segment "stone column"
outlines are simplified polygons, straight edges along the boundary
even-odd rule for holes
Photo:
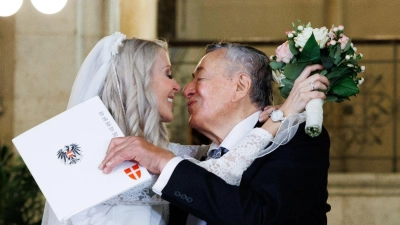
[[[156,38],[157,8],[157,0],[120,0],[120,31],[130,37],[146,38],[151,39]]]

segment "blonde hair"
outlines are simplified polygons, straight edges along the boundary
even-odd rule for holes
[[[152,69],[158,53],[164,50],[168,52],[168,46],[165,41],[157,40],[153,41],[133,38],[124,40],[119,53],[115,56],[114,63],[109,70],[99,95],[105,105],[122,130],[127,135],[133,135],[142,137],[155,145],[166,148],[169,142],[168,135],[165,125],[161,122],[157,103],[151,87]],[[121,100],[119,95],[118,85],[120,86],[121,96]]]

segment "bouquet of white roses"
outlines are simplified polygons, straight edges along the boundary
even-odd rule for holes
[[[361,53],[357,54],[356,49],[349,38],[343,34],[344,27],[341,25],[337,27],[333,26],[329,31],[326,27],[316,28],[312,28],[310,23],[303,25],[299,20],[299,25],[293,25],[294,30],[286,32],[287,37],[287,41],[281,45],[276,50],[276,55],[271,56],[271,60],[270,65],[273,71],[274,80],[280,85],[279,89],[282,97],[287,98],[293,86],[294,82],[306,66],[314,64],[322,64],[325,69],[317,72],[327,77],[330,83],[329,87],[325,92],[327,102],[341,102],[344,100],[349,100],[349,96],[354,96],[359,93],[359,85],[363,82],[363,78],[357,77],[357,75],[365,70],[365,66],[359,66],[358,61],[363,57]],[[323,112],[322,108],[324,100],[320,99],[313,99],[307,104],[306,109],[307,116],[306,121],[306,132],[309,136],[314,137],[320,134],[322,127]],[[312,82],[310,88],[314,89]]]

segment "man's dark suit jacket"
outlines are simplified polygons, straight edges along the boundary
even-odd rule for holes
[[[185,224],[187,215],[182,215],[183,210],[204,220],[210,225],[242,225],[275,224],[294,225],[311,224],[320,225],[327,224],[326,213],[331,209],[327,202],[328,195],[327,188],[327,182],[329,163],[329,157],[330,139],[325,127],[318,137],[312,138],[304,133],[304,123],[299,126],[297,133],[290,142],[278,148],[268,155],[256,159],[248,169],[243,173],[241,182],[239,186],[228,185],[221,178],[186,160],[179,163],[162,192],[162,197],[171,203],[170,218],[169,224],[174,225]]]

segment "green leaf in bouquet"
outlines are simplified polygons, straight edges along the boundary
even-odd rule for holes
[[[327,71],[326,69],[323,70],[318,73],[323,76],[326,76],[328,72]]]
[[[295,47],[295,43],[293,39],[290,39],[288,40],[290,52],[294,55],[297,55],[299,52],[297,48]]]
[[[335,58],[336,53],[338,50],[339,49],[340,51],[340,45],[336,44],[338,45],[333,45],[329,46],[329,57],[334,58]]]
[[[280,93],[282,97],[286,99],[289,95],[290,94],[291,88],[284,86],[285,87],[280,87]]]
[[[354,80],[357,78],[357,74],[358,74],[354,69],[352,70],[347,74],[345,74]],[[356,80],[355,83],[357,84]]]
[[[336,65],[341,61],[342,61],[341,53],[342,53],[340,45],[337,45],[335,52],[334,59],[335,59],[334,64]]]
[[[347,50],[343,50],[343,51],[345,55],[354,55],[354,53],[355,53],[353,48],[350,46]],[[349,43],[348,44],[349,46]]]
[[[286,65],[285,64],[284,62],[277,62],[273,61],[275,62],[270,62],[269,66],[270,64],[270,66],[273,70],[277,70],[282,68]]]
[[[305,62],[301,63],[296,63],[286,64],[284,68],[284,73],[287,78],[291,80],[295,80],[300,74],[306,66],[312,64],[309,62]]]
[[[348,60],[347,59],[347,64],[351,64],[357,66],[358,64],[357,60],[353,58],[352,58]]]
[[[287,79],[282,79],[281,81],[283,85],[291,90],[293,88],[294,82],[293,80]]]
[[[326,95],[326,97],[325,101],[328,102],[337,102],[338,101],[338,97],[335,95],[329,94],[331,95]]]
[[[325,69],[330,70],[334,64],[334,59],[330,57],[322,56],[321,59],[321,61]]]
[[[343,52],[346,52],[350,49],[351,45],[351,41],[348,41],[348,42],[343,50]]]
[[[340,77],[346,74],[351,72],[350,68],[346,66],[340,66],[336,67],[333,67],[330,73],[327,74],[327,78],[330,80],[335,78]]]
[[[320,60],[320,49],[318,44],[315,38],[313,32],[310,37],[307,41],[301,53],[300,52],[300,57],[299,62],[309,62],[318,63]]]
[[[357,85],[354,81],[353,79],[348,76],[343,76],[336,85],[331,87],[331,91],[336,94],[340,96],[345,97],[353,96],[359,93],[359,89]]]

